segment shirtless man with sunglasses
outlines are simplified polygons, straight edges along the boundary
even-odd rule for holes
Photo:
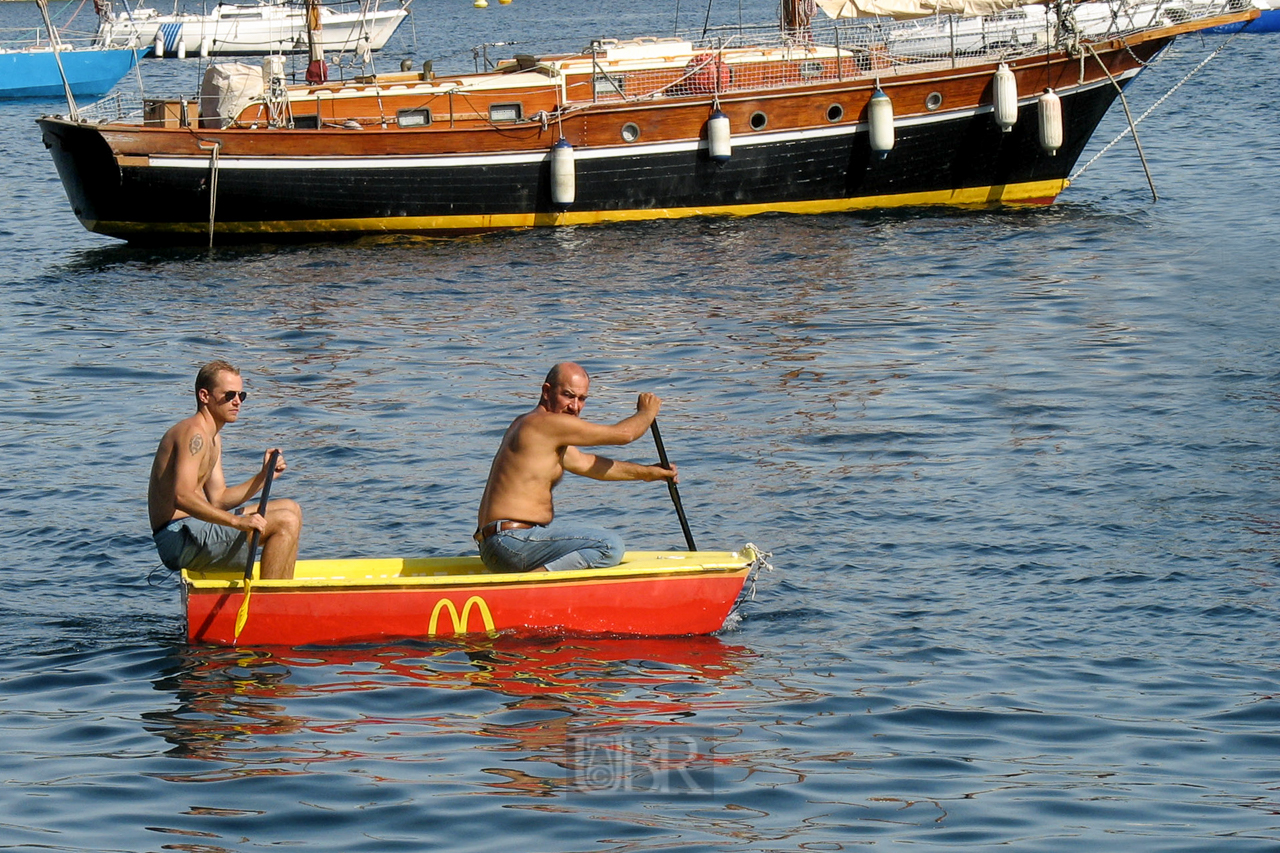
[[[269,500],[265,516],[240,507],[264,488],[271,449],[264,454],[263,468],[243,484],[227,486],[222,469],[220,432],[225,425],[236,421],[246,396],[238,369],[224,361],[213,361],[201,368],[195,381],[196,413],[170,428],[160,442],[153,462],[148,489],[148,508],[153,537],[162,562],[171,569],[244,568],[248,558],[249,540],[255,530],[261,535],[261,578],[292,578],[302,523],[302,510],[293,500]],[[278,476],[286,467],[281,453],[274,472]]]

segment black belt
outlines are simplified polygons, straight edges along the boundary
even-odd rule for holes
[[[477,529],[473,535],[473,539],[478,543],[483,542],[491,536],[503,531],[514,529],[529,529],[542,525],[509,520],[500,519],[488,523]]]

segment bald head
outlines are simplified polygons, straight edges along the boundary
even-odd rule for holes
[[[553,386],[562,381],[569,376],[579,376],[589,382],[589,378],[584,368],[577,364],[572,362],[563,362],[555,365],[550,369],[544,380],[544,384]]]
[[[563,362],[553,366],[547,375],[542,388],[541,406],[551,412],[578,415],[586,402],[590,381],[587,372],[578,364],[571,362]]]

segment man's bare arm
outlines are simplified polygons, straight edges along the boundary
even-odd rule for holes
[[[221,485],[216,498],[210,490],[210,486],[206,484],[206,493],[209,493],[211,502],[224,509],[230,509],[241,505],[253,497],[264,487],[266,480],[266,466],[272,451],[279,448],[272,448],[265,452],[263,466],[261,470],[245,482],[233,487],[225,487],[220,459],[210,480],[211,485],[215,477]],[[281,475],[286,468],[282,451],[275,469],[275,476]]]
[[[597,446],[629,444],[645,434],[655,419],[660,409],[660,400],[652,393],[639,394],[636,413],[612,425],[593,423],[572,415],[560,414],[549,414],[530,423],[534,428],[550,438],[558,446]]]
[[[599,455],[584,452],[573,447],[565,449],[564,464],[565,470],[578,475],[601,481],[648,481],[667,480],[678,481],[678,468],[673,465],[670,469],[657,465],[646,465],[630,462],[610,459]]]
[[[208,447],[209,438],[201,428],[194,426],[177,437],[176,456],[174,463],[174,503],[177,510],[200,520],[248,531],[259,528],[264,522],[255,523],[246,516],[237,516],[229,512],[222,504],[221,497],[225,492],[223,484],[220,460],[216,463],[207,481],[202,485],[200,481],[200,464],[205,455],[216,451]]]

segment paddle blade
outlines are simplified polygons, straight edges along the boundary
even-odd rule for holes
[[[259,541],[259,532],[255,530],[251,537],[248,555],[244,574],[245,582],[245,594],[236,619],[233,637],[233,643],[237,640],[248,618],[254,564]],[[269,457],[266,477],[258,509],[258,514],[265,516],[276,465],[279,455],[278,451],[273,451]]]
[[[245,592],[241,605],[238,611],[234,627],[233,642],[237,641],[247,621],[249,613],[249,605],[251,593],[251,579],[246,579]]]

